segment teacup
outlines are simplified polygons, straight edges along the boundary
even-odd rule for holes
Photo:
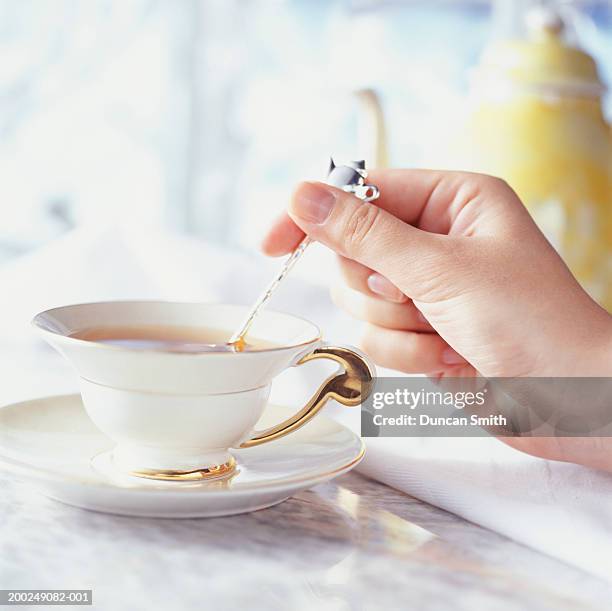
[[[248,310],[241,306],[139,301],[119,301],[72,305],[51,309],[37,315],[32,322],[47,341],[71,362],[80,377],[80,388],[85,409],[96,426],[116,443],[111,455],[117,468],[132,475],[156,479],[187,481],[227,476],[235,470],[235,461],[229,450],[233,448],[248,448],[277,439],[301,427],[316,415],[330,398],[349,406],[357,406],[366,399],[372,388],[373,368],[362,354],[353,349],[328,345],[322,342],[319,330],[314,324],[291,315],[269,311],[262,312],[254,322],[250,334],[276,346],[251,352],[176,353],[152,350],[140,350],[71,337],[85,329],[100,326],[127,325],[199,326],[228,331],[236,329]],[[331,359],[339,364],[339,371],[326,379],[307,404],[289,419],[263,431],[253,430],[265,409],[273,379],[288,368],[319,358]]]

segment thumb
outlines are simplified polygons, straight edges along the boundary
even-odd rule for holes
[[[450,257],[447,262],[445,255],[450,252],[449,236],[425,232],[407,224],[375,204],[362,201],[350,194],[322,183],[304,182],[299,185],[294,194],[289,209],[290,218],[311,238],[324,244],[345,257],[355,260],[385,276],[412,299],[426,299],[436,287],[431,285],[433,281],[440,280],[441,272],[455,257]]]

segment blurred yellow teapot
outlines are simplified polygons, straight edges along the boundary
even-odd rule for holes
[[[603,115],[601,98],[605,88],[599,78],[594,60],[584,52],[565,43],[564,24],[559,15],[549,8],[527,12],[527,36],[521,39],[507,39],[496,42],[486,49],[474,76],[469,115],[450,143],[452,165],[457,168],[487,173],[502,177],[515,189],[536,221],[587,291],[612,312],[612,143],[610,130]],[[384,148],[384,131],[380,113],[371,92],[361,92],[360,96],[377,129],[376,146],[378,152]],[[377,156],[384,160],[384,152]]]

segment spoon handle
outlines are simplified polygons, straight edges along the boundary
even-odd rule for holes
[[[378,187],[364,183],[367,177],[365,169],[365,161],[354,161],[344,165],[336,165],[331,158],[326,180],[327,184],[340,188],[345,191],[353,194],[364,201],[371,201],[379,197]],[[258,313],[271,297],[275,289],[290,271],[312,241],[307,235],[285,261],[281,269],[254,304],[238,329],[230,338],[229,343],[233,345],[240,351],[244,345],[244,339]]]
[[[312,241],[307,235],[285,261],[279,273],[273,279],[262,293],[254,304],[238,330],[230,337],[229,344],[238,344],[242,343],[260,309],[267,302],[278,285],[290,271]]]

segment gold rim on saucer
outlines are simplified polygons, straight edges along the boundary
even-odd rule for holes
[[[135,471],[130,471],[128,475],[144,478],[168,481],[198,481],[215,479],[227,476],[235,472],[236,466],[236,462],[233,457],[223,464],[189,471],[167,470],[151,470],[147,469]]]

